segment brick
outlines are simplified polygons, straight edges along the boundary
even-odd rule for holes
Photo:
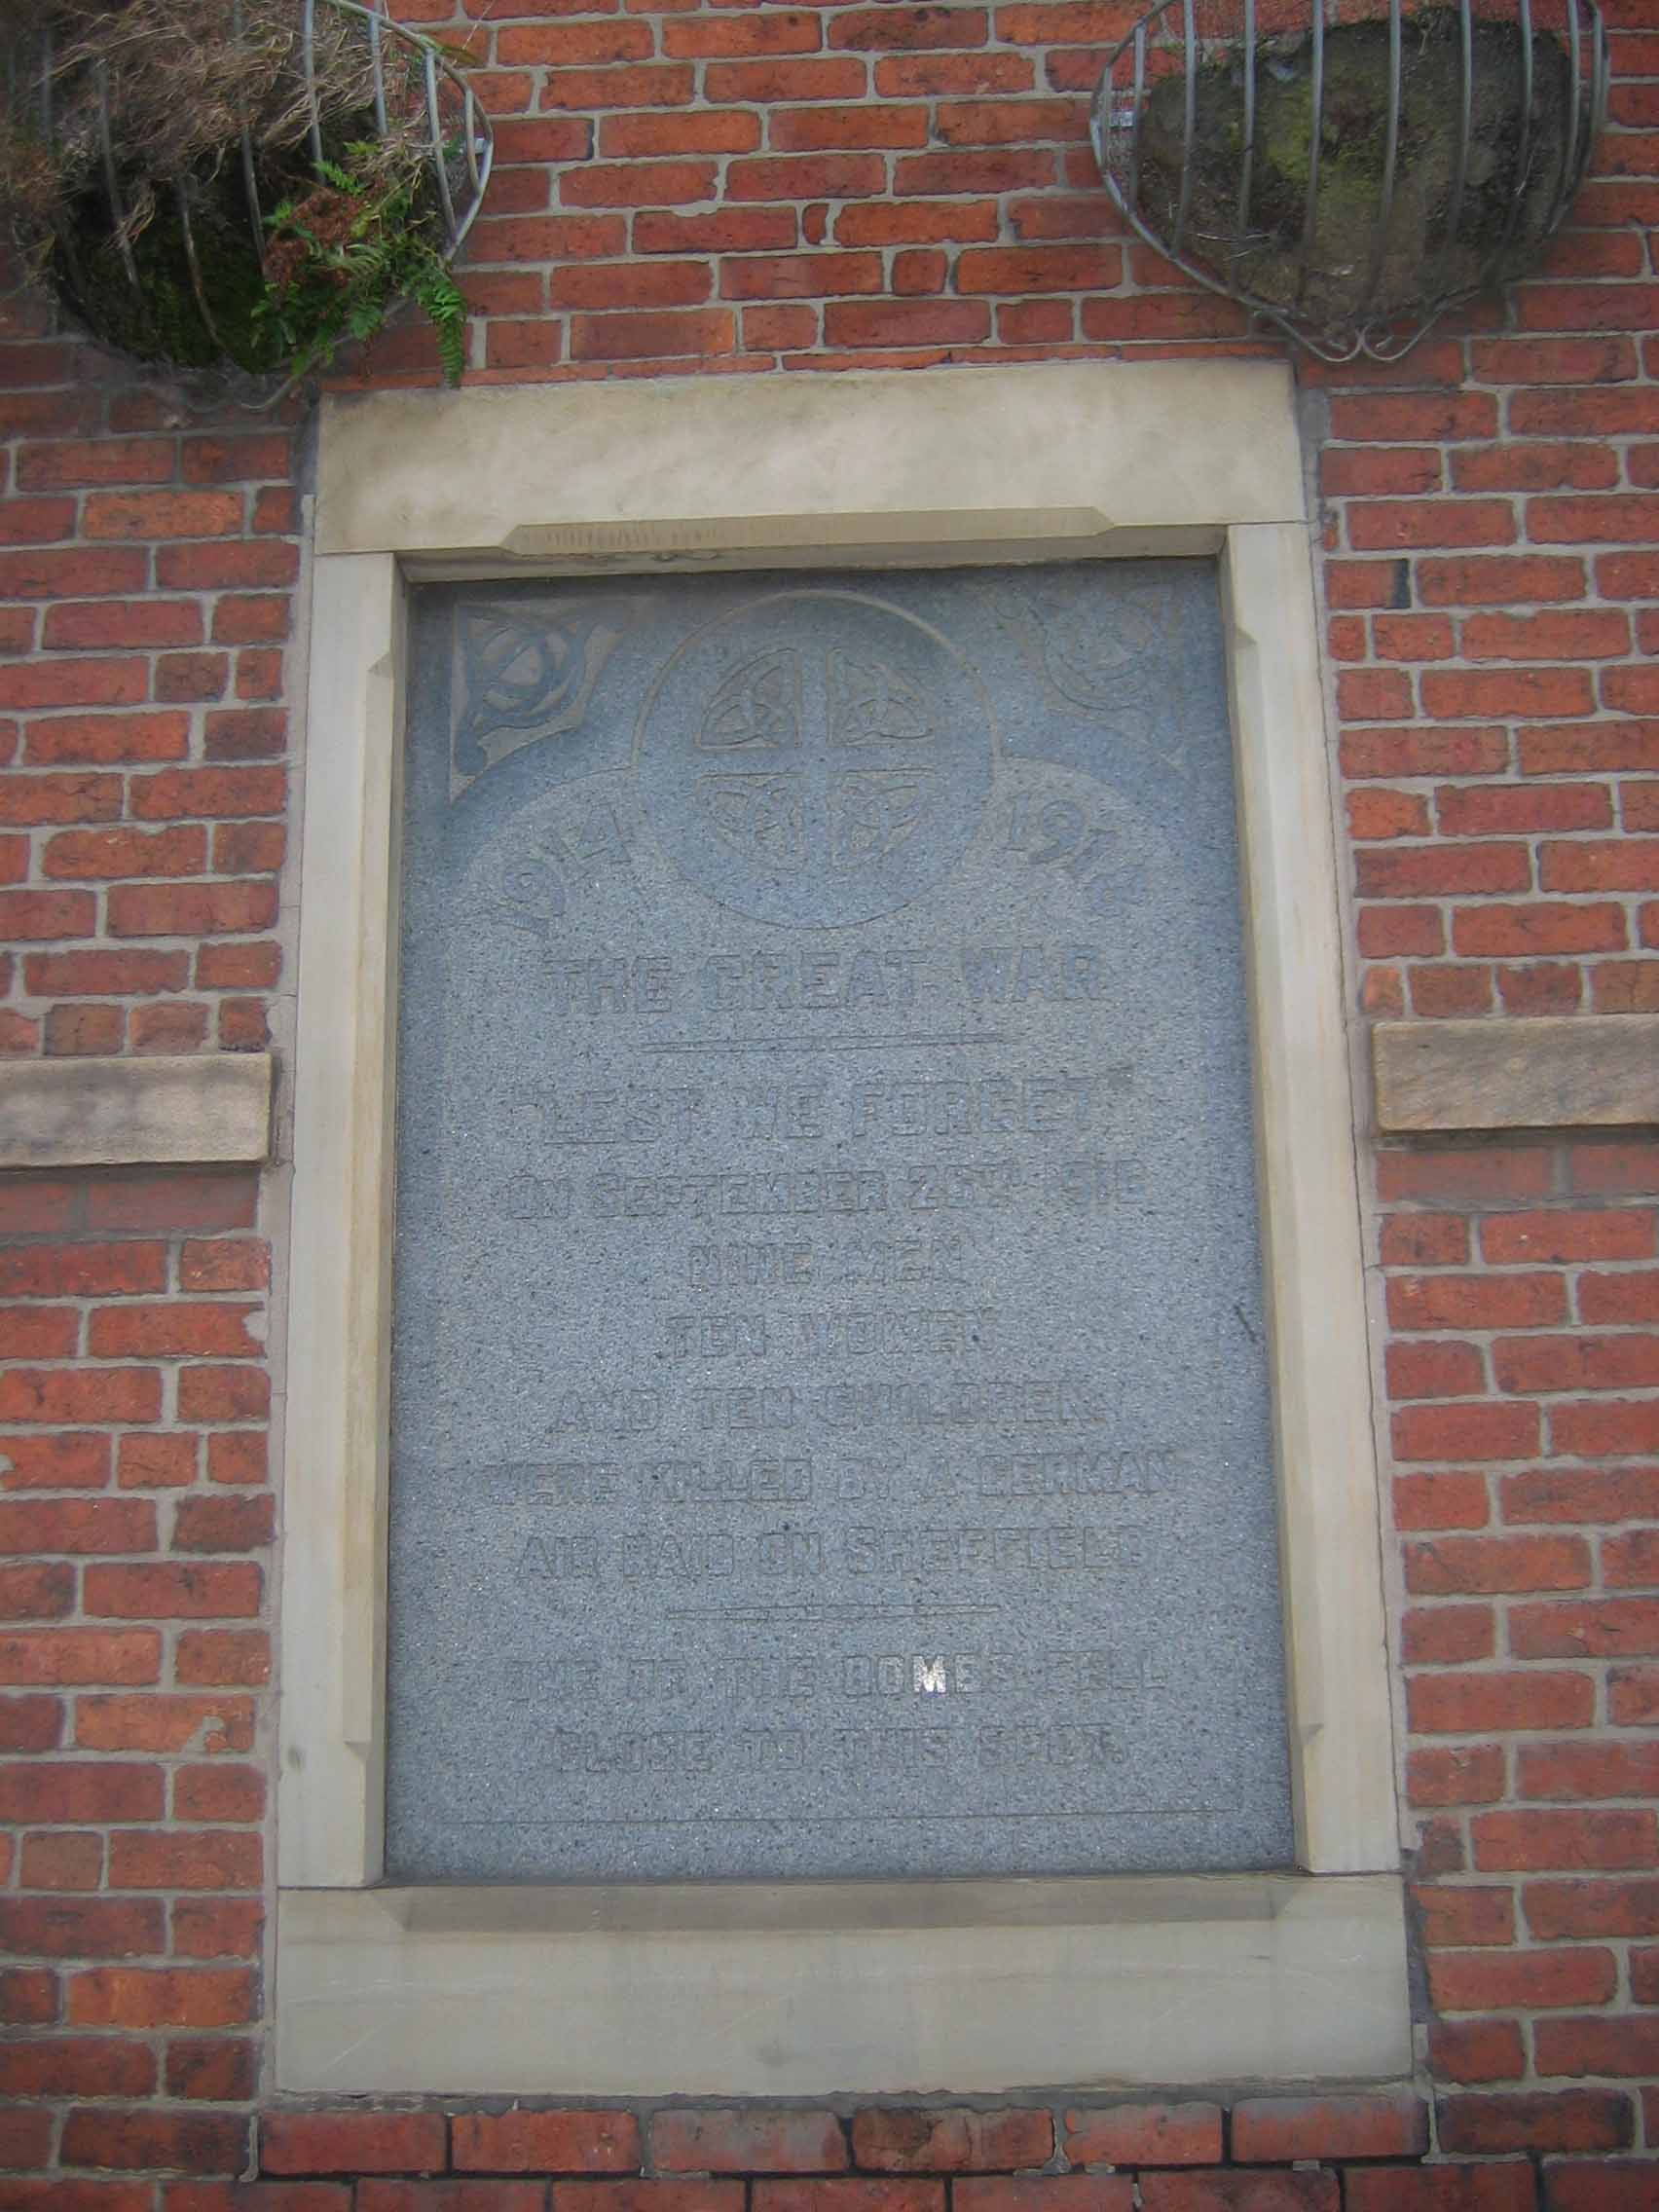
[[[1234,2107],[1232,2119],[1232,2155],[1239,2163],[1271,2163],[1296,2160],[1419,2156],[1427,2147],[1427,2115],[1420,2099],[1404,2092],[1393,2096],[1246,2098]]]
[[[30,1497],[0,1500],[0,1553],[35,1553],[90,1555],[153,1551],[156,1547],[155,1508],[149,1501],[131,1498],[50,1499]]]
[[[104,1487],[109,1482],[110,1439],[104,1435],[69,1432],[41,1434],[27,1433],[0,1437],[0,1489]]]
[[[1558,1273],[1536,1270],[1526,1273],[1396,1275],[1386,1285],[1390,1324],[1400,1330],[1473,1329],[1548,1326],[1566,1319],[1566,1280]]]
[[[1531,1670],[1500,1674],[1417,1676],[1407,1683],[1407,1704],[1411,1726],[1417,1733],[1468,1735],[1521,1729],[1590,1726],[1595,1718],[1595,1684],[1588,1676]]]
[[[1540,2076],[1593,2075],[1621,2077],[1649,2076],[1659,2071],[1659,2020],[1627,2015],[1612,2019],[1573,2018],[1540,2020],[1534,2028],[1534,2061]]]
[[[1444,789],[1437,794],[1436,809],[1440,832],[1453,836],[1511,835],[1534,832],[1606,829],[1611,826],[1611,796],[1604,785],[1524,784]]]
[[[64,1710],[59,1701],[49,1697],[0,1697],[0,1751],[34,1752],[55,1749],[60,1740]]]
[[[1480,1352],[1473,1345],[1436,1342],[1394,1342],[1387,1346],[1385,1356],[1388,1396],[1395,1400],[1477,1394],[1484,1388],[1484,1367]]]
[[[39,1421],[59,1425],[90,1421],[150,1421],[159,1418],[161,1407],[160,1378],[153,1370],[115,1367],[103,1368],[85,1367],[75,1370],[16,1368],[0,1375],[0,1420],[19,1422]]]
[[[1604,1580],[1610,1588],[1659,1588],[1659,1530],[1640,1530],[1621,1536],[1608,1536],[1602,1545],[1602,1562]]]
[[[21,1245],[0,1250],[0,1298],[103,1297],[162,1291],[166,1285],[166,1252],[162,1243],[126,1241],[118,1243],[82,1242],[70,1245]]]
[[[1594,705],[1594,682],[1590,672],[1577,668],[1528,667],[1513,669],[1424,670],[1419,682],[1423,711],[1430,716],[1452,719],[1503,718],[1546,719],[1588,713]]]
[[[1452,2154],[1581,2152],[1623,2149],[1633,2140],[1634,2124],[1630,2097],[1612,2089],[1445,2096],[1438,2101],[1437,2121],[1441,2150]]]
[[[875,62],[874,89],[883,97],[903,98],[1023,92],[1033,89],[1036,75],[1030,58],[998,53],[953,52],[892,55]]]
[[[233,1431],[209,1436],[207,1440],[207,1476],[212,1483],[243,1485],[265,1483],[269,1476],[267,1438],[261,1433]]]
[[[560,182],[561,199],[566,206],[599,208],[662,207],[715,199],[716,164],[708,159],[652,162],[593,164],[565,169]],[[730,165],[733,170],[750,166],[736,160]],[[753,197],[774,197],[765,193]]]
[[[1415,1806],[1448,1806],[1496,1803],[1506,1794],[1504,1752],[1499,1746],[1468,1748],[1420,1747],[1407,1752],[1407,1799]]]
[[[1051,152],[1036,150],[992,149],[902,157],[894,164],[894,192],[902,200],[932,195],[961,196],[1007,193],[1044,188],[1054,180],[1055,163]]]
[[[1655,2168],[1651,2160],[1621,2162],[1599,2159],[1581,2164],[1554,2163],[1545,2170],[1547,2212],[1649,2212],[1654,2202]]]
[[[0,2182],[0,2205],[8,2212],[151,2212],[155,2194],[154,2182],[124,2183],[82,2175],[54,2174],[51,2178],[15,2177]]]
[[[263,1419],[269,1411],[270,1383],[268,1375],[260,1369],[202,1365],[184,1368],[179,1375],[179,1416],[181,1419],[227,1422]]]
[[[160,1662],[160,1636],[153,1630],[116,1631],[74,1627],[0,1635],[0,1681],[24,1685],[60,1685],[147,1682],[157,1679]]]
[[[1339,2186],[1336,2174],[1320,2170],[1279,2171],[1189,2173],[1148,2171],[1139,2178],[1143,2212],[1339,2212]]]
[[[1403,1408],[1391,1416],[1390,1428],[1395,1456],[1406,1461],[1489,1461],[1529,1457],[1537,1451],[1539,1440],[1538,1407],[1524,1403],[1423,1403]]]
[[[1643,544],[1659,536],[1659,498],[1641,493],[1600,497],[1539,497],[1528,500],[1526,518],[1528,536],[1535,543],[1588,544],[1620,541]],[[1528,409],[1529,420],[1516,422],[1522,406],[1517,402],[1510,419],[1516,428],[1536,427]],[[1597,395],[1603,402],[1616,395]]]
[[[1347,519],[1348,544],[1356,552],[1508,545],[1518,534],[1508,500],[1441,498],[1418,501],[1396,500],[1370,500],[1349,509]]]
[[[88,1567],[83,1572],[83,1606],[91,1614],[142,1620],[252,1616],[262,1604],[262,1570],[253,1564],[226,1563],[221,1564],[164,1564]]]
[[[1594,1337],[1580,1335],[1498,1340],[1493,1346],[1493,1369],[1499,1388],[1505,1391],[1555,1392],[1573,1390],[1609,1390],[1659,1385],[1659,1335]]]
[[[153,1899],[115,1899],[102,1898],[0,1896],[0,1944],[13,1953],[74,1960],[140,1956],[161,1951],[164,1939],[163,1907]]]
[[[1385,2166],[1348,2169],[1344,2176],[1346,2212],[1537,2212],[1534,2174],[1530,2162],[1508,2161],[1494,2164],[1408,2168]]]
[[[1622,891],[1659,889],[1659,839],[1628,837],[1618,840],[1586,840],[1558,844],[1549,841],[1540,847],[1539,881],[1543,890],[1566,892]]]
[[[781,256],[754,255],[723,264],[720,278],[721,297],[736,300],[798,299],[880,291],[885,283],[880,256],[873,252],[830,251]]]
[[[253,1227],[257,1210],[258,1177],[242,1170],[173,1171],[107,1175],[86,1186],[87,1228],[95,1232],[192,1232],[203,1234]]]
[[[251,1698],[108,1693],[80,1696],[75,1706],[75,1742],[82,1748],[98,1751],[143,1751],[175,1754],[188,1750],[207,1753],[252,1750],[255,1712]]]
[[[111,1837],[108,1886],[111,1890],[194,1889],[227,1892],[257,1889],[262,1878],[262,1850],[259,1836],[240,1832],[162,1830],[155,1832],[131,1831]],[[174,1804],[175,1818],[197,1818],[188,1808]]]
[[[952,2183],[952,2201],[958,2212],[1131,2212],[1135,2204],[1133,2186],[1127,2177],[1110,2177],[1081,2172],[1062,2175],[974,2177]]]
[[[355,2192],[356,2212],[545,2212],[548,2196],[547,2184],[542,2181],[378,2179],[359,2182]]]
[[[48,649],[147,648],[200,645],[203,635],[202,608],[191,600],[152,600],[136,602],[87,601],[56,605],[48,608],[42,627],[41,644]]]
[[[182,1685],[199,1686],[214,1684],[251,1688],[263,1686],[270,1677],[270,1642],[264,1631],[187,1631],[179,1636],[174,1662],[175,1679]]]
[[[1407,1545],[1405,1557],[1406,1583],[1413,1595],[1448,1596],[1584,1588],[1592,1578],[1592,1562],[1588,1546],[1577,1536],[1500,1537],[1441,1535],[1431,1542]]]
[[[1482,1257],[1492,1265],[1567,1264],[1598,1260],[1639,1260],[1651,1257],[1655,1250],[1656,1217],[1651,1211],[1552,1209],[1490,1218],[1480,1228]],[[1581,1280],[1580,1297],[1586,1283],[1604,1280],[1614,1284],[1627,1278],[1587,1276]],[[1659,1318],[1659,1276],[1654,1276],[1654,1318]]]
[[[146,2097],[156,2088],[157,2067],[153,2051],[141,2045],[111,2038],[82,2037],[45,2037],[0,2046],[0,2095],[18,2097]]]
[[[1511,1649],[1519,1656],[1530,1658],[1568,1656],[1578,1658],[1621,1657],[1659,1650],[1659,1600],[1625,1598],[1545,1603],[1512,1607],[1509,1622]]]
[[[1520,1747],[1517,1756],[1516,1792],[1523,1798],[1573,1801],[1614,1797],[1643,1798],[1659,1795],[1659,1745],[1563,1743]]]
[[[1428,2050],[1430,2068],[1437,2079],[1466,2085],[1519,2081],[1526,2074],[1526,2050],[1519,2024],[1510,2020],[1469,2018],[1434,2021],[1429,2028]]]
[[[1557,443],[1509,440],[1492,447],[1456,453],[1451,457],[1453,485],[1457,492],[1508,492],[1538,493],[1572,490],[1606,491],[1616,488],[1619,482],[1615,454],[1601,447],[1575,442]]]
[[[1622,1469],[1543,1469],[1503,1477],[1500,1482],[1501,1514],[1507,1522],[1543,1522],[1604,1523],[1642,1518],[1659,1518],[1659,1468],[1633,1467]]]
[[[162,545],[155,550],[157,587],[166,590],[278,589],[296,582],[299,572],[299,555],[296,546],[271,543],[222,542]]]
[[[1499,555],[1450,559],[1426,558],[1415,564],[1416,592],[1425,606],[1509,606],[1519,603],[1562,603],[1584,597],[1586,577],[1584,561],[1573,556]]]
[[[649,2147],[652,2165],[665,2172],[831,2173],[844,2171],[850,2161],[841,2124],[831,2113],[813,2110],[756,2110],[713,2108],[662,2110],[649,2121]],[[842,2205],[826,2199],[815,2212],[859,2212],[853,2199]],[[778,2205],[773,2212],[797,2212],[795,2207]]]
[[[1400,1530],[1484,1528],[1492,1518],[1487,1477],[1476,1469],[1395,1475],[1391,1485],[1394,1525]],[[1434,1347],[1392,1346],[1387,1348],[1391,1364],[1396,1353]]]
[[[1363,720],[1390,721],[1413,714],[1414,700],[1411,678],[1404,670],[1373,669],[1340,671],[1337,684],[1339,713],[1345,721]]]
[[[360,2111],[289,2111],[265,2113],[260,2123],[260,2168],[271,2174],[339,2174],[425,2173],[441,2171],[446,2164],[447,2133],[445,2119],[439,2114]]]
[[[175,1821],[229,1823],[252,1823],[262,1818],[267,1801],[264,1771],[254,1765],[216,1760],[206,1764],[178,1767],[173,1774],[172,1810]]]
[[[0,2182],[0,2206],[7,2212],[152,2212],[155,2191],[153,2182],[122,2183],[77,2175],[56,2174],[50,2178],[17,2178]]]
[[[961,292],[1017,294],[1106,289],[1117,285],[1122,279],[1122,254],[1115,245],[1054,243],[967,250],[957,257],[956,287]]]
[[[922,147],[929,142],[929,112],[925,106],[866,102],[845,106],[816,104],[797,109],[774,108],[768,114],[767,134],[769,147],[782,153],[856,151]]]
[[[15,1620],[46,1620],[67,1615],[75,1606],[75,1569],[64,1564],[32,1563],[0,1568],[0,1618]]]
[[[179,1299],[165,1303],[132,1302],[95,1308],[89,1318],[89,1348],[95,1357],[255,1357],[264,1346],[249,1331],[249,1321],[261,1309],[245,1304],[196,1302]]]
[[[247,1551],[269,1545],[274,1539],[274,1500],[270,1493],[185,1499],[178,1504],[174,1522],[172,1548],[175,1552],[205,1553]]]
[[[25,1890],[94,1891],[101,1887],[105,1840],[98,1834],[58,1828],[22,1836],[18,1874],[18,1888]]]
[[[1043,2165],[1054,2155],[1053,2118],[1048,2111],[1012,2109],[985,2113],[957,2108],[935,2111],[909,2107],[866,2110],[854,2115],[851,2130],[853,2162],[861,2168],[896,2173],[1000,2172]]]
[[[122,782],[114,775],[43,774],[34,776],[13,773],[0,780],[0,822],[19,826],[114,820],[122,809]]]
[[[1107,2107],[1070,2109],[1064,2115],[1064,2153],[1073,2165],[1108,2164],[1113,2166],[1215,2164],[1222,2157],[1222,2115],[1218,2105],[1196,2100],[1170,2104],[1130,2103]]]
[[[65,2164],[119,2169],[236,2173],[247,2157],[248,2121],[240,2116],[135,2108],[107,2107],[72,2110],[64,2124],[61,2155]]]
[[[31,1762],[0,1766],[0,1820],[89,1824],[159,1820],[164,1806],[163,1770],[157,1765],[115,1761],[60,1762],[50,1764]]]
[[[186,1898],[176,1899],[171,1907],[171,1948],[176,1956],[196,1958],[253,1957],[258,1953],[264,1917],[260,1899]]]
[[[115,1005],[71,1004],[49,1008],[42,1029],[44,1051],[50,1054],[64,1056],[120,1052],[126,1041],[126,1009]]]
[[[1659,1193],[1659,1144],[1627,1141],[1619,1144],[1575,1144],[1567,1158],[1573,1191],[1586,1195],[1629,1195],[1635,1193]]]
[[[502,2115],[458,2114],[453,2120],[453,2163],[457,2171],[504,2173],[605,2173],[637,2171],[641,2161],[640,2126],[633,2115],[617,2111],[539,2111],[517,2108]]]
[[[990,334],[990,313],[984,302],[969,300],[892,300],[877,302],[832,301],[825,309],[825,333],[827,344],[848,348],[943,347],[979,342]]]
[[[841,2177],[832,2179],[756,2179],[751,2188],[752,2212],[944,2212],[945,2182],[907,2178]]]
[[[1401,1618],[1401,1654],[1406,1665],[1461,1664],[1493,1656],[1495,1644],[1493,1609],[1485,1604],[1408,1608]]]
[[[571,315],[570,344],[572,360],[600,360],[659,359],[729,352],[735,348],[735,326],[730,313],[719,308],[694,311],[604,314],[578,313]]]
[[[1659,1451],[1659,1403],[1648,1401],[1609,1401],[1553,1405],[1549,1415],[1552,1450],[1590,1457]]]
[[[1411,1893],[1425,1943],[1430,1946],[1458,1945],[1507,1945],[1515,1940],[1514,1899],[1509,1887],[1439,1888],[1419,1886]]]
[[[1431,2000],[1441,2011],[1537,2010],[1604,2004],[1615,1994],[1618,1981],[1617,1959],[1609,1949],[1573,1945],[1554,1950],[1438,1952],[1427,1961]]]
[[[553,2186],[555,2212],[744,2212],[748,2185],[740,2180],[630,2179],[590,2181],[557,2181]]]
[[[1525,845],[1513,843],[1468,844],[1446,842],[1419,847],[1360,850],[1354,854],[1355,884],[1361,898],[1397,899],[1499,894],[1530,890],[1532,878],[1530,854]]]
[[[259,2076],[257,2044],[247,2038],[181,2038],[170,2041],[166,2046],[165,2087],[170,2097],[219,2101],[247,2100],[255,2093]]]
[[[8,2026],[46,2026],[55,2024],[58,2016],[59,1999],[58,1977],[54,1972],[42,1969],[10,1969],[0,1972],[0,2022]]]
[[[1625,1870],[1659,1865],[1659,1831],[1653,1812],[1528,1810],[1498,1811],[1478,1815],[1469,1824],[1475,1862],[1482,1871],[1530,1871],[1570,1867],[1588,1870]]]

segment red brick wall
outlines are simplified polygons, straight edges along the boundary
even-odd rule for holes
[[[1418,1933],[1429,2021],[1421,2079],[1402,2097],[1313,2104],[1189,2097],[1115,2115],[1069,2101],[1025,2116],[548,2117],[509,2124],[432,2113],[266,2121],[267,2212],[1555,2212],[1659,2202],[1659,1145],[1640,1138],[1386,1148],[1375,1161],[1388,1549]],[[268,2013],[269,1239],[280,1252],[280,1187],[237,1172],[0,1177],[0,2206],[154,2212],[158,2177],[250,2172]],[[1659,1010],[1659,32],[1643,0],[1613,0],[1613,124],[1569,232],[1506,313],[1495,306],[1456,318],[1399,367],[1333,372],[1298,361],[1316,450],[1357,1013],[1423,1016]],[[497,115],[500,165],[466,259],[475,376],[778,373],[1122,352],[1273,350],[1124,237],[1094,180],[1083,134],[1088,92],[1131,11],[1100,0],[1021,0],[1000,7],[410,0],[403,11],[471,43]],[[83,346],[23,301],[0,308],[0,1052],[58,1054],[259,1049],[286,1036],[290,907],[282,906],[301,527],[293,424],[199,406]],[[424,337],[402,329],[378,350],[381,378],[430,374]],[[167,2185],[180,2212],[232,2212],[219,2181]]]

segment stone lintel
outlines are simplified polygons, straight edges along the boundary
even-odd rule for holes
[[[1377,1023],[1373,1034],[1377,1124],[1384,1133],[1626,1125],[1659,1123],[1659,1016],[1614,1014]]]
[[[258,1162],[267,1157],[270,1143],[273,1060],[269,1053],[207,1054],[142,1057],[72,1057],[0,1062],[0,1169],[132,1164]]]

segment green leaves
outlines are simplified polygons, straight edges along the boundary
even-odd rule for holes
[[[467,306],[441,256],[442,226],[423,150],[356,141],[343,148],[341,159],[317,163],[317,187],[302,197],[285,200],[270,216],[265,265],[267,297],[259,313],[276,334],[297,379],[328,365],[341,342],[371,338],[404,298],[417,302],[433,325],[441,366],[448,384],[460,383],[464,367]]]

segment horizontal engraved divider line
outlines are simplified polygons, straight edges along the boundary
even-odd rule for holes
[[[652,1052],[784,1051],[849,1051],[1003,1045],[1012,1041],[1002,1033],[986,1033],[964,1036],[882,1037],[797,1039],[768,1037],[644,1042],[639,1049]]]
[[[559,1829],[589,1826],[664,1827],[680,1825],[704,1826],[720,1825],[781,1826],[906,1823],[937,1825],[940,1814],[864,1813],[809,1817],[793,1813],[768,1816],[723,1816],[591,1817],[575,1814],[560,1815]],[[1218,1809],[1206,1806],[1128,1806],[1071,1811],[1002,1813],[974,1813],[953,1809],[948,1816],[955,1823],[1073,1821],[1134,1818],[1215,1818]],[[455,1818],[449,1825],[463,1827],[522,1828],[527,1825],[554,1825],[551,1821],[539,1824],[511,1819]]]
[[[996,1614],[1006,1609],[1001,1604],[955,1604],[948,1602],[882,1604],[872,1604],[819,1602],[789,1605],[761,1605],[733,1607],[667,1608],[663,1617],[671,1619],[726,1619],[740,1623],[774,1618]]]

